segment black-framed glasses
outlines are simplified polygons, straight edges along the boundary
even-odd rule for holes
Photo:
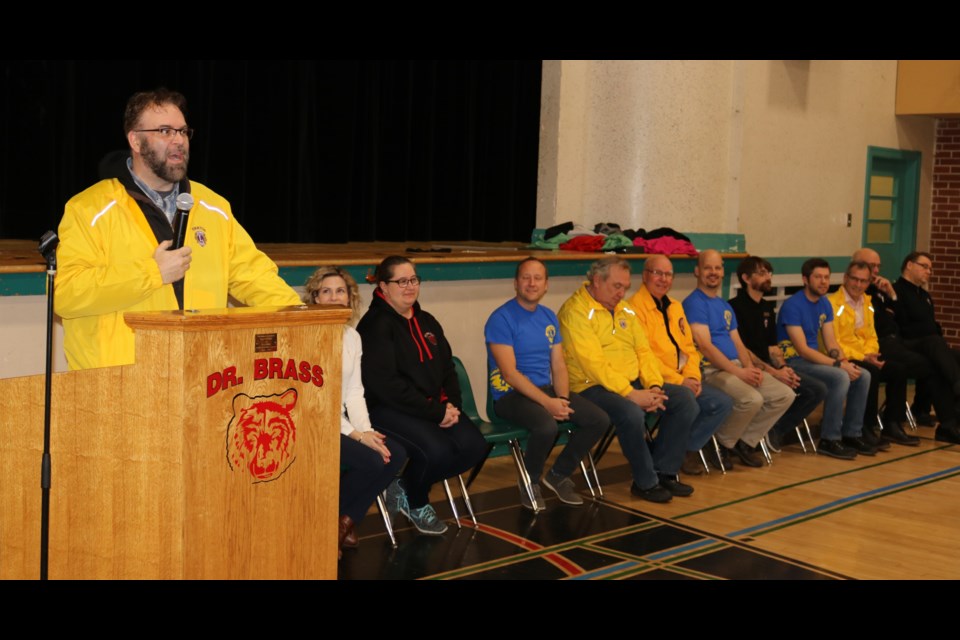
[[[929,264],[921,263],[917,261],[911,261],[915,264],[921,268],[926,271],[931,271],[932,269],[932,264]]]
[[[407,278],[402,278],[395,280],[388,280],[385,282],[397,284],[399,287],[404,289],[410,286],[418,286],[423,280],[418,276],[414,276]]]
[[[162,137],[166,139],[172,139],[177,134],[179,134],[188,140],[192,139],[196,129],[185,127],[180,129],[169,127],[158,127],[160,128],[133,130],[136,132],[153,132],[157,133]]]

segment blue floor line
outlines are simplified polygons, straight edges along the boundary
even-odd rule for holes
[[[883,493],[947,475],[960,471],[960,466],[956,466],[933,473],[846,497],[803,511],[739,530],[725,534],[729,537],[737,537],[795,520],[820,512],[829,510],[835,507]]]

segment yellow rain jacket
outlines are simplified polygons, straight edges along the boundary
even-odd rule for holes
[[[172,284],[164,285],[153,254],[159,244],[144,214],[119,180],[109,179],[98,183],[70,199],[59,227],[58,272],[55,282],[55,311],[63,320],[65,353],[72,370],[134,363],[134,332],[123,322],[124,311],[174,310],[179,308]],[[184,279],[184,309],[226,308],[229,294],[248,306],[280,306],[301,304],[297,293],[279,277],[276,264],[254,246],[253,241],[232,215],[229,202],[200,183],[190,182],[195,204],[189,215],[185,246],[192,247],[192,261]]]
[[[863,294],[864,314],[864,324],[858,331],[855,327],[856,316],[854,309],[847,306],[842,285],[838,290],[827,296],[833,308],[834,313],[833,326],[836,339],[846,357],[851,360],[863,360],[866,353],[880,353],[879,345],[874,323],[874,311],[870,295]],[[826,353],[821,337],[819,347],[822,352]]]
[[[645,286],[641,286],[631,299],[630,304],[636,312],[649,340],[650,346],[657,358],[662,376],[665,382],[680,385],[686,377],[701,381],[700,361],[701,357],[694,343],[691,330],[681,303],[673,298],[667,309],[667,315],[670,327],[669,335],[661,312],[657,309],[655,300]],[[677,348],[671,340],[669,336],[673,336],[682,353],[688,358],[681,369]]]
[[[634,311],[626,302],[620,301],[613,314],[597,302],[588,292],[585,283],[562,306],[558,315],[565,361],[568,369],[571,391],[578,392],[598,384],[610,391],[626,397],[633,389],[631,382],[639,378],[645,388],[663,384],[660,368]]]

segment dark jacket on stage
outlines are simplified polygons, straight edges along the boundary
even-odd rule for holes
[[[452,359],[452,352],[440,325],[432,315],[422,310],[418,302],[413,305],[413,316],[408,320],[394,310],[377,288],[369,308],[357,326],[363,344],[362,377],[368,406],[372,408],[384,404],[402,412],[439,424],[444,418],[447,401],[462,409],[461,392]]]

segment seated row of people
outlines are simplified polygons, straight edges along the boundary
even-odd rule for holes
[[[862,248],[846,269],[843,286],[829,297],[830,266],[820,258],[806,261],[801,270],[804,288],[783,303],[778,319],[773,303],[762,298],[771,289],[772,265],[760,257],[748,257],[738,265],[739,292],[729,302],[720,297],[725,269],[718,251],[702,251],[694,271],[698,287],[681,302],[670,297],[674,267],[667,256],[651,256],[643,265],[642,284],[630,300],[631,263],[619,257],[604,258],[591,265],[586,281],[556,313],[540,303],[548,289],[547,264],[532,256],[517,264],[514,298],[495,310],[485,325],[490,392],[496,414],[531,431],[523,458],[533,483],[533,501],[521,486],[520,504],[535,511],[545,508],[541,485],[569,505],[583,504],[571,475],[612,423],[633,476],[632,494],[658,503],[694,493],[678,474],[700,475],[700,450],[717,468],[763,465],[758,446],[765,437],[776,452],[784,436],[823,402],[819,453],[846,460],[888,449],[891,442],[915,447],[919,440],[903,432],[907,378],[914,378],[933,403],[941,422],[936,439],[959,443],[954,396],[960,388],[960,362],[936,330],[905,338],[898,329],[898,294],[903,303],[922,297],[906,274],[908,263],[929,274],[929,255],[912,253],[904,263],[906,283],[893,285],[879,275],[879,256]],[[447,529],[428,502],[430,485],[476,466],[487,450],[481,434],[464,414],[450,347],[437,320],[418,306],[420,280],[411,261],[394,255],[377,266],[373,301],[355,331],[347,326],[344,338],[344,410],[341,451],[346,466],[341,493],[341,546],[356,544],[355,526],[377,493],[386,487],[390,514],[404,513],[421,533],[440,535]],[[307,283],[307,302],[358,305],[356,282],[343,270],[325,266]],[[549,470],[544,468],[561,422],[570,421],[577,427]],[[882,424],[877,409],[880,381],[888,386]],[[648,440],[648,413],[660,415],[655,439]],[[408,458],[401,479],[393,477]],[[707,446],[715,435],[720,447]],[[914,328],[931,318],[918,318]]]

